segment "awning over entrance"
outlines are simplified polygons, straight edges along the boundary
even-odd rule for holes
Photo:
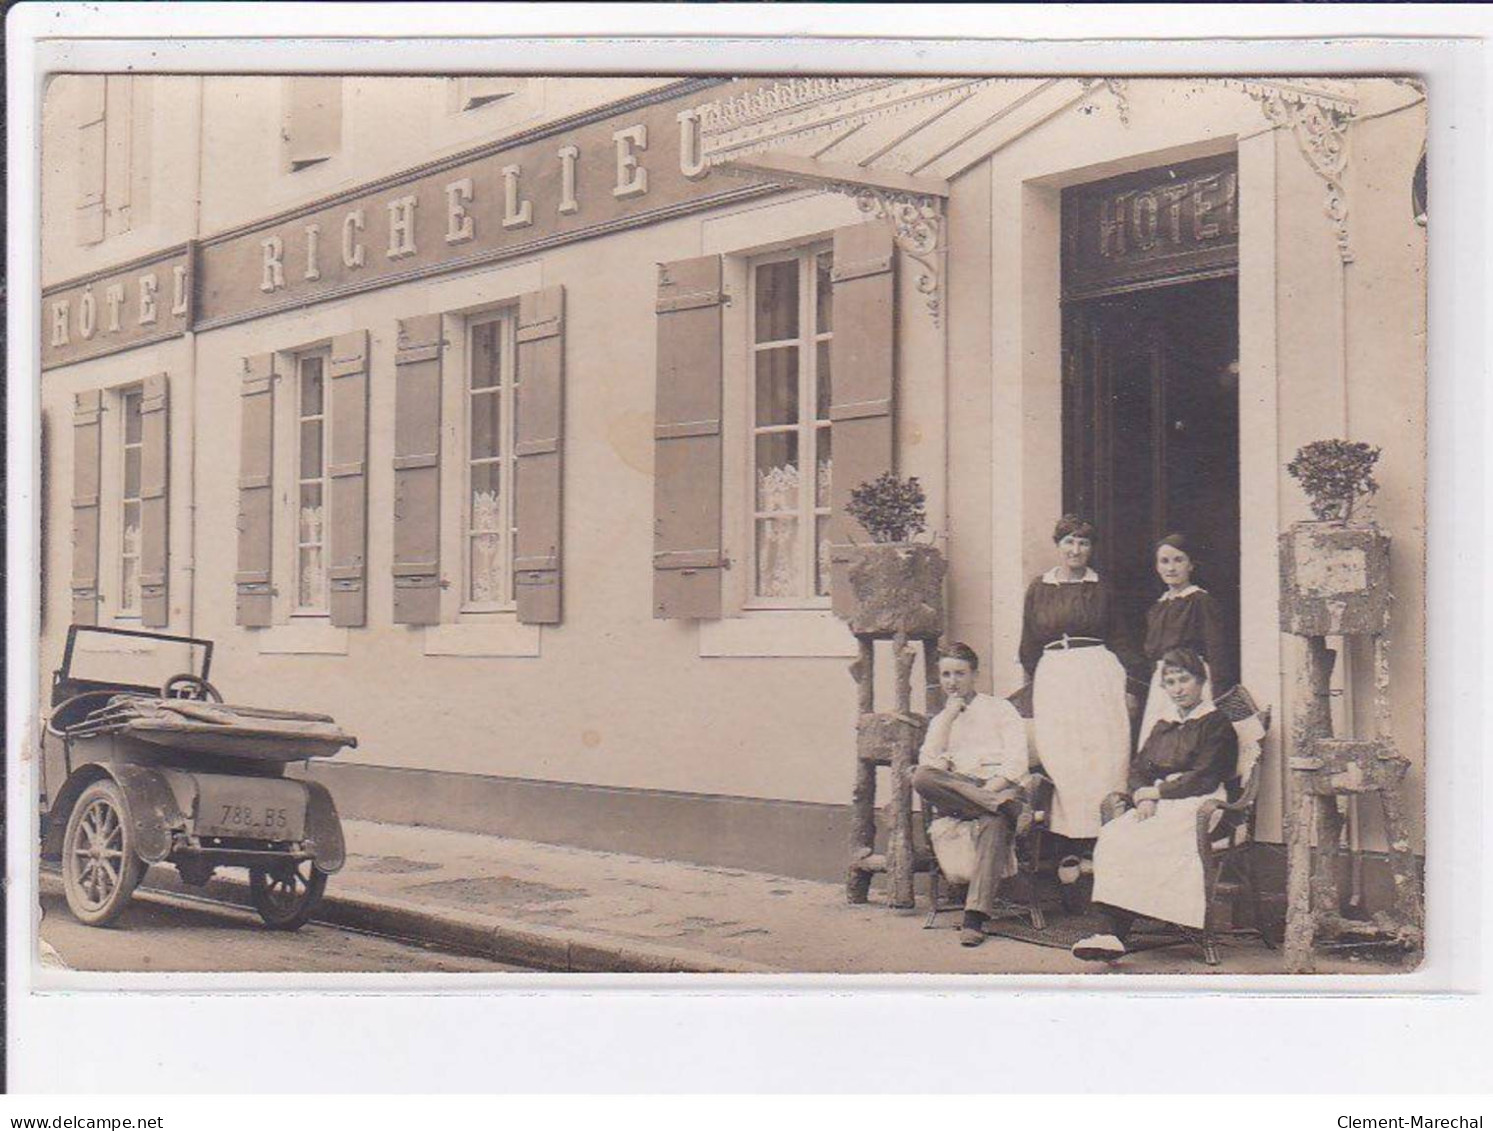
[[[1109,98],[1117,107],[1122,125],[1128,123],[1127,80],[1098,78],[1001,78],[968,76],[933,78],[787,78],[699,106],[700,159],[712,168],[851,195],[868,215],[891,221],[899,246],[924,268],[917,284],[937,320],[944,248],[943,213],[951,179],[1087,99]],[[1340,181],[1348,126],[1357,110],[1352,84],[1340,81],[1218,78],[1205,80],[1235,88],[1259,104],[1266,121],[1293,131],[1302,154],[1328,187],[1327,210],[1347,259],[1346,206]]]

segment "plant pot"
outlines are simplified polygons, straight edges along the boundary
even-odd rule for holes
[[[1373,524],[1351,525],[1341,522],[1301,521],[1279,536],[1281,579],[1281,627],[1284,632],[1300,636],[1369,635],[1384,632],[1390,607],[1389,566],[1390,536]]]
[[[834,560],[838,567],[834,578],[832,604],[836,614],[847,621],[852,632],[857,635],[891,636],[901,632],[912,638],[937,638],[944,630],[943,582],[947,567],[944,557],[934,546],[924,543],[875,543],[835,547]]]

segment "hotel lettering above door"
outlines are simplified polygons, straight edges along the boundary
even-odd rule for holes
[[[1148,169],[1129,176],[1069,190],[1064,195],[1064,298],[1078,298],[1154,285],[1176,279],[1229,273],[1236,268],[1239,228],[1237,159],[1228,155]]]

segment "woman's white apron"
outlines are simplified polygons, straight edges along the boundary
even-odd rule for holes
[[[1133,808],[1103,827],[1093,854],[1095,882],[1091,899],[1142,915],[1200,930],[1205,924],[1206,904],[1203,872],[1196,834],[1196,819],[1199,808],[1208,799],[1225,797],[1223,786],[1210,795],[1158,801],[1155,815],[1141,822]]]
[[[1094,646],[1044,651],[1036,669],[1033,693],[1035,737],[1040,762],[1056,788],[1051,817],[1051,831],[1072,838],[1092,838],[1100,833],[1100,804],[1108,794],[1125,789],[1130,753],[1130,723],[1125,701],[1126,679],[1123,667],[1108,647]]]

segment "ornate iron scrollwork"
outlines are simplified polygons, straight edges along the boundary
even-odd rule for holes
[[[1241,82],[1242,89],[1260,105],[1267,120],[1273,125],[1290,129],[1301,153],[1314,173],[1323,180],[1327,189],[1323,210],[1334,226],[1340,258],[1345,264],[1354,260],[1348,225],[1348,204],[1342,178],[1347,165],[1347,130],[1354,117],[1352,103],[1280,84],[1257,82]]]
[[[920,270],[914,284],[919,293],[925,296],[927,306],[936,326],[941,325],[943,260],[946,253],[942,201],[937,197],[864,186],[846,186],[855,188],[853,194],[859,209],[891,224],[895,245],[919,265]]]

